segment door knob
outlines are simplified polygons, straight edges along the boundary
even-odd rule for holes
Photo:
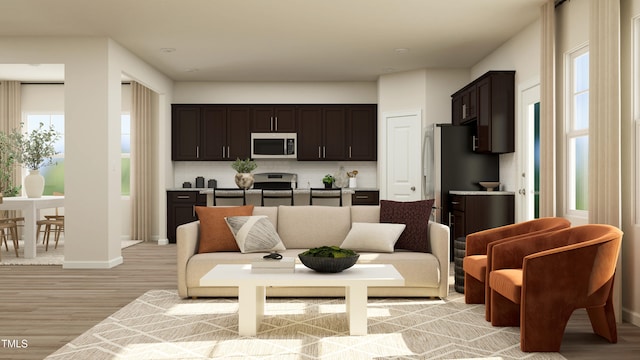
[[[413,186],[409,189],[411,189],[411,191],[415,191],[416,190],[415,186]]]

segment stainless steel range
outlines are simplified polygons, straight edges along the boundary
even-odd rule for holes
[[[289,173],[272,172],[270,173],[258,173],[254,174],[254,182],[253,189],[281,189],[296,188],[297,178],[297,174]]]

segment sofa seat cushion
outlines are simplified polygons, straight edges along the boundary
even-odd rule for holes
[[[464,257],[463,262],[463,271],[481,282],[485,282],[486,277],[487,263],[487,255],[470,255]]]
[[[351,226],[350,207],[316,206],[280,206],[278,212],[278,218],[277,231],[284,244],[287,249],[308,249],[321,246],[340,246],[343,241],[350,230]]]

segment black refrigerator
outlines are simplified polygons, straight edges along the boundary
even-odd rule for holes
[[[424,165],[425,185],[427,198],[434,198],[434,220],[450,226],[449,216],[450,212],[450,204],[449,191],[453,190],[470,191],[478,191],[485,190],[479,185],[479,181],[499,181],[499,155],[473,152],[474,130],[472,126],[444,124],[436,124],[427,129],[425,137]]]

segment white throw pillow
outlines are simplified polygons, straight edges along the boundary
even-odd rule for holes
[[[286,249],[275,229],[273,225],[267,216],[235,216],[233,217],[225,217],[225,220],[235,239],[242,253],[263,252],[281,251]]]
[[[380,223],[362,223],[354,222],[349,232],[340,247],[357,251],[383,252],[388,253],[393,253],[395,244],[405,228],[406,224]]]

